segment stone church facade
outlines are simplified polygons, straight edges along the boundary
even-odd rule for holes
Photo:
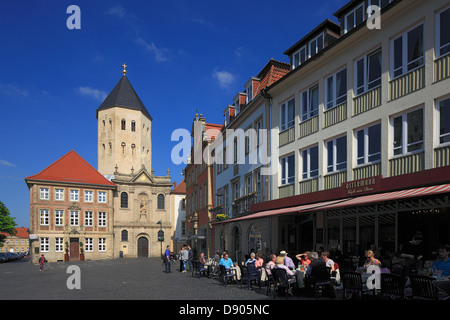
[[[172,240],[174,219],[171,215],[170,205],[171,179],[168,171],[166,176],[156,176],[151,168],[151,126],[152,118],[127,78],[125,68],[122,77],[114,88],[97,110],[98,130],[98,171],[117,186],[114,196],[114,253],[114,258],[121,257],[152,257],[161,256],[163,248],[168,244],[172,245]],[[164,242],[158,242],[158,233],[161,229],[165,233]]]
[[[36,175],[24,178],[30,190],[30,228],[35,238],[31,245],[34,263],[43,252],[49,261],[88,260],[135,257],[159,257],[168,244],[173,248],[176,218],[171,206],[172,181],[168,170],[165,176],[156,176],[151,166],[151,126],[152,118],[127,78],[125,68],[122,77],[97,110],[98,130],[98,171],[94,168],[73,150]],[[164,231],[164,240],[160,242],[157,235],[160,231]]]

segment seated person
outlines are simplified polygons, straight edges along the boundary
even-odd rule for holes
[[[372,250],[368,250],[366,254],[367,259],[363,267],[364,272],[366,272],[368,267],[373,265],[374,266],[378,266],[381,270],[381,262],[377,259],[374,257],[374,253]]]
[[[441,270],[442,272],[441,277],[446,277],[450,276],[450,261],[449,256],[450,246],[446,245],[445,246],[441,246],[438,250],[438,255],[439,255],[436,261],[435,260],[431,266],[431,267],[437,270]]]
[[[306,252],[296,255],[296,258],[300,261],[302,265],[307,266],[311,263],[310,256],[311,252],[310,251],[306,251]]]
[[[231,258],[230,259],[228,253],[225,252],[219,262],[219,265],[223,265],[227,271],[230,267],[234,266],[233,265],[233,262]]]
[[[316,282],[314,281],[319,281],[330,280],[330,275],[328,272],[326,263],[320,259],[317,252],[311,252],[310,256],[311,262],[308,266],[306,271],[305,278],[305,283],[307,290],[312,291],[312,285]],[[334,287],[330,284],[330,285],[324,288],[324,294],[331,297],[335,297]]]
[[[276,263],[275,264],[277,256],[275,254],[271,254],[270,257],[270,261],[266,264],[265,269],[268,276],[272,275],[272,274],[271,270],[275,267]]]
[[[250,255],[250,256],[246,262],[245,263],[246,267],[248,263],[254,263],[256,262],[255,258],[255,254],[253,251]]]
[[[287,252],[285,251],[281,251],[280,254],[281,258],[282,256],[284,260],[284,265],[291,270],[294,270],[295,268],[295,266],[291,258],[287,256]]]
[[[295,275],[284,263],[285,257],[283,256],[277,256],[275,262],[275,267],[274,265],[273,269],[282,269],[286,270],[288,278],[295,277]]]
[[[200,264],[200,268],[204,268],[205,263],[207,262],[205,256],[203,252],[200,255],[199,260],[198,260]]]
[[[256,255],[255,266],[255,267],[259,269],[263,267],[264,263],[264,260],[262,258],[262,253],[258,251]]]
[[[327,251],[323,251],[322,254],[322,259],[326,264],[327,267],[331,268],[331,272],[335,271],[335,264],[333,260],[329,258],[329,252]]]

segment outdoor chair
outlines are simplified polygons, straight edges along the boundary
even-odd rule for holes
[[[314,275],[309,277],[310,278],[308,282],[312,285],[315,298],[317,299],[319,296],[319,288],[323,289],[322,290],[322,294],[325,290],[329,290],[330,295],[334,298],[334,288],[331,283],[331,278],[330,276],[331,272],[331,268],[328,267],[321,270],[318,270]]]
[[[228,284],[229,279],[232,279],[237,280],[236,274],[234,270],[232,269],[226,269],[225,266],[221,265],[219,265],[220,274],[219,277],[220,282],[226,285]]]
[[[289,289],[296,286],[296,282],[295,278],[290,280],[285,269],[277,268],[272,268],[272,273],[275,285],[275,290],[274,297],[279,293],[282,291],[285,293],[286,298],[288,298],[289,294]]]
[[[428,276],[420,275],[413,275],[412,273],[409,277],[411,283],[412,293],[412,297],[416,299],[436,300],[439,298],[438,291],[437,287],[432,284],[436,279]]]
[[[248,263],[242,270],[241,275],[241,289],[242,287],[242,283],[243,281],[247,281],[247,289],[250,290],[251,282],[256,280],[259,284],[260,289],[261,287],[261,283],[260,279],[261,275],[260,271],[255,267],[255,263],[253,261],[252,263]]]
[[[405,296],[404,295],[405,286],[406,282],[406,278],[396,274],[388,273],[384,273],[380,275],[381,285],[381,294],[382,298],[393,299],[398,299],[403,300]]]
[[[367,288],[363,288],[362,277],[360,273],[356,272],[348,271],[346,271],[341,273],[341,282],[343,285],[343,297],[345,300],[348,293],[352,295],[352,296],[356,294],[362,299],[363,293],[367,293],[368,289]]]
[[[266,295],[269,296],[270,290],[272,286],[275,286],[275,282],[272,274],[267,274],[267,286]]]
[[[195,260],[191,263],[193,263],[192,273],[192,277],[196,277],[200,278],[202,275],[206,276],[207,269],[201,266],[201,265],[198,260]]]

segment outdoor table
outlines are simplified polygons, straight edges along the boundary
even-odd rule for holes
[[[306,272],[306,269],[302,271],[303,270],[297,269],[295,271],[295,275],[297,283],[297,287],[299,288],[303,288],[305,287],[304,280]]]

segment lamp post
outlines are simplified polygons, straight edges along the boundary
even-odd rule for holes
[[[162,229],[162,220],[161,220],[157,222],[157,226],[159,224],[160,226],[160,230],[158,232],[158,241],[160,242],[161,248],[161,257],[162,255],[162,243],[164,240],[164,231]]]

